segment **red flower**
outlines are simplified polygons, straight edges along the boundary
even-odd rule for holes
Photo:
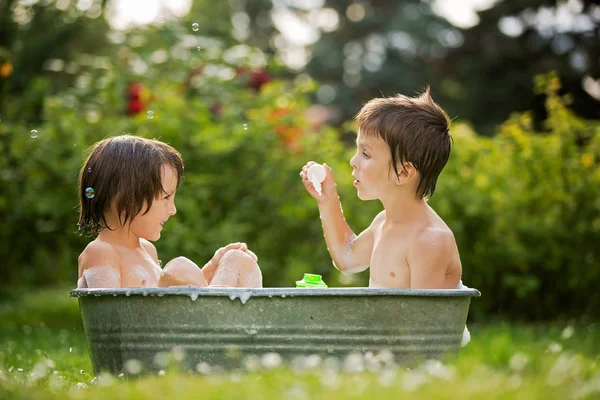
[[[127,98],[126,115],[133,115],[137,114],[141,112],[146,108],[149,98],[149,93],[141,83],[133,83],[128,86],[127,91]]]
[[[291,116],[292,108],[283,107],[285,108],[278,108],[271,113],[268,120],[277,124],[275,127],[275,131],[281,138],[285,146],[292,151],[297,151],[299,148],[299,140],[303,132],[299,126],[295,125],[293,120],[285,121]]]
[[[259,91],[262,87],[264,85],[269,82],[273,79],[267,72],[263,70],[259,70],[251,71],[244,67],[238,67],[236,70],[237,76],[247,79],[247,87],[256,91]]]

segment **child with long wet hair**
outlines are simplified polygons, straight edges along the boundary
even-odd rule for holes
[[[152,243],[160,238],[163,224],[176,213],[175,198],[184,170],[183,161],[180,155],[174,148],[160,141],[127,135],[106,138],[93,145],[79,175],[79,231],[96,237],[80,255],[78,261],[78,288],[162,287],[190,285],[200,287],[262,287],[262,277],[256,255],[248,249],[245,243],[232,243],[219,249],[202,269],[186,257],[178,257],[172,260],[161,270],[156,249]]]

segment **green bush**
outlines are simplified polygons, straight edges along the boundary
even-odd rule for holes
[[[253,49],[241,46],[234,49],[202,53],[193,48],[188,59],[159,64],[149,62],[153,55],[126,54],[122,56],[146,61],[148,66],[142,77],[133,75],[120,63],[105,59],[92,60],[100,67],[80,76],[77,85],[63,94],[46,99],[43,125],[33,127],[4,120],[0,125],[0,144],[6,157],[2,158],[0,209],[7,218],[0,228],[0,240],[7,246],[6,267],[1,273],[0,285],[76,282],[77,257],[90,239],[77,235],[77,174],[85,155],[84,149],[106,136],[130,133],[167,142],[180,151],[185,163],[184,177],[176,202],[178,212],[165,227],[162,239],[155,244],[163,262],[183,254],[202,266],[219,247],[233,241],[244,241],[258,254],[266,285],[292,286],[306,272],[330,274],[333,268],[326,249],[315,201],[305,192],[298,173],[308,160],[327,162],[336,171],[341,193],[349,209],[348,217],[356,227],[366,227],[377,210],[377,203],[360,208],[351,183],[350,157],[352,150],[345,147],[334,129],[311,127],[303,115],[308,106],[308,95],[316,86],[310,79],[301,77],[293,81],[274,79],[257,91],[249,87],[248,75],[236,75],[236,67],[252,68]],[[125,116],[125,93],[129,82],[142,82],[149,102],[137,116]],[[243,57],[232,60],[232,54],[248,53]],[[29,135],[34,127],[38,131],[36,139]],[[221,103],[221,111],[215,112],[216,103]],[[154,112],[150,120],[146,110]]]
[[[553,73],[536,78],[536,93],[545,94],[548,115],[543,132],[534,131],[530,113],[512,115],[500,128],[498,135],[491,139],[478,137],[464,124],[457,124],[453,131],[455,143],[449,164],[441,175],[438,188],[431,201],[432,205],[454,231],[460,249],[465,284],[480,289],[484,296],[473,303],[474,311],[484,315],[499,312],[516,316],[542,318],[597,312],[600,305],[600,294],[595,287],[600,278],[598,238],[600,234],[600,124],[579,119],[567,107],[570,98],[557,95],[561,83]]]

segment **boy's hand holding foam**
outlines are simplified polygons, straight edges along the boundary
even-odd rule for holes
[[[343,273],[348,274],[359,272],[368,268],[373,245],[373,236],[369,227],[357,237],[346,222],[344,218],[332,170],[327,164],[323,164],[326,174],[325,178],[321,185],[321,194],[309,178],[308,170],[317,163],[309,161],[302,169],[300,173],[304,186],[311,196],[317,200],[320,216],[327,246],[335,267]]]
[[[325,172],[325,178],[320,183],[318,177],[319,173],[318,172],[314,175],[318,178],[310,181],[308,171],[311,167],[316,168],[320,165],[313,161],[309,161],[302,169],[300,173],[304,186],[311,196],[316,199],[319,204],[331,201],[336,202],[338,199],[338,195],[331,168],[327,164],[323,164],[321,167]],[[319,182],[318,185],[314,183]]]

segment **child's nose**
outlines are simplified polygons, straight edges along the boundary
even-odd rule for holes
[[[355,161],[356,155],[354,156],[350,159],[350,164],[353,169],[357,169],[356,163]]]
[[[169,209],[169,214],[170,216],[175,215],[177,211],[176,207],[174,203],[172,203]]]

